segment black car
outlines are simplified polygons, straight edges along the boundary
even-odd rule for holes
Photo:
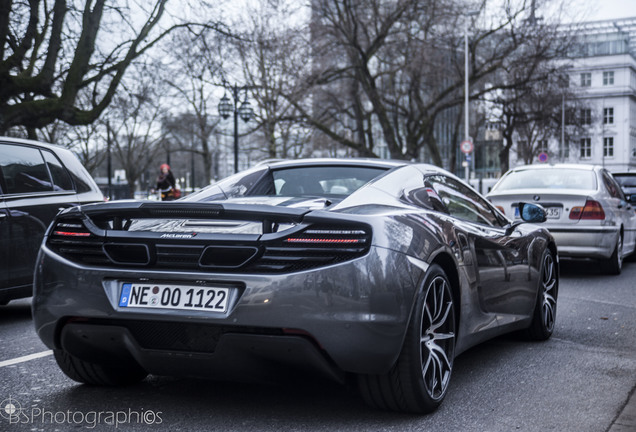
[[[38,251],[48,225],[60,210],[75,205],[103,201],[103,196],[95,182],[73,154],[68,150],[52,145],[26,140],[4,137],[0,137],[0,304],[4,304],[13,299],[31,296],[34,266]]]
[[[624,193],[626,198],[631,204],[636,205],[636,172],[623,172],[621,173],[614,173],[612,174],[614,178],[620,185]]]
[[[528,222],[545,222],[546,213],[539,205],[521,203],[519,221],[510,221],[486,200],[454,175],[431,165],[373,160],[310,159],[266,164],[228,178],[182,200],[171,202],[127,201],[79,206],[60,213],[48,230],[39,255],[34,284],[33,312],[35,328],[45,345],[54,350],[56,362],[71,379],[94,385],[132,384],[149,374],[244,380],[269,380],[281,373],[288,379],[309,369],[340,382],[356,381],[365,400],[374,407],[417,413],[431,412],[440,404],[448,389],[455,356],[476,344],[506,332],[521,330],[532,340],[545,340],[553,333],[558,290],[558,257],[554,239],[546,229]]]

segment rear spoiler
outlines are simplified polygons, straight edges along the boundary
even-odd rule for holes
[[[90,217],[100,216],[134,218],[184,218],[197,219],[218,218],[237,219],[251,221],[260,221],[267,219],[279,222],[300,223],[305,215],[312,210],[264,205],[223,204],[215,203],[183,202],[151,202],[129,201],[118,201],[114,202],[94,204],[79,206],[65,210],[60,215],[64,216],[83,215]]]
[[[272,233],[274,224],[298,224],[302,223],[304,216],[312,210],[306,209],[293,208],[263,205],[253,205],[188,202],[147,202],[130,200],[105,203],[92,204],[74,207],[63,210],[57,217],[77,217],[83,219],[94,233],[101,231],[91,220],[95,218],[106,218],[114,220],[115,230],[121,230],[126,224],[126,220],[135,219],[220,219],[261,222],[263,226],[263,234]]]

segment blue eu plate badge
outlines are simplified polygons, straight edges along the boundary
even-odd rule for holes
[[[132,284],[130,283],[126,283],[122,285],[122,290],[120,298],[119,307],[127,307],[128,305],[129,300],[131,291]]]

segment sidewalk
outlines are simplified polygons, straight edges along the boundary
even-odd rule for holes
[[[627,403],[618,417],[610,427],[607,432],[632,432],[636,431],[636,387],[632,392]]]

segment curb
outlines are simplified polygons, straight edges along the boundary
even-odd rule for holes
[[[628,400],[621,412],[606,432],[632,432],[636,431],[636,387],[632,389],[632,390]]]

